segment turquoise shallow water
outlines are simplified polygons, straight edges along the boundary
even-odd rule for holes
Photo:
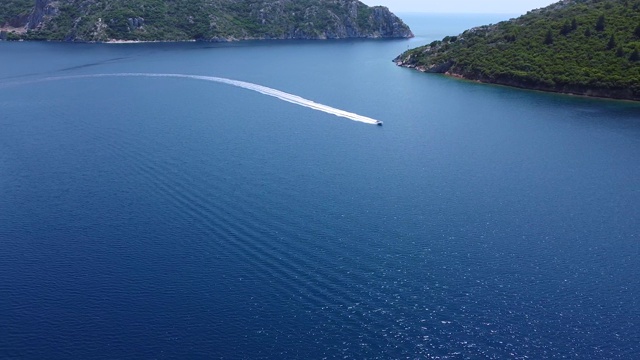
[[[493,20],[492,17],[406,16],[418,36],[411,40],[128,45],[0,43],[0,358],[469,358],[561,358],[628,359],[640,357],[640,261],[640,108],[637,104],[555,95],[478,84],[396,68],[390,60],[404,49]],[[145,72],[215,76],[255,83],[384,122],[383,128],[364,124],[225,84],[181,78],[102,77],[39,81],[49,77]]]

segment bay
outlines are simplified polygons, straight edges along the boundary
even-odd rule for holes
[[[574,97],[478,84],[396,67],[390,60],[404,50],[478,25],[501,20],[504,15],[404,15],[417,38],[397,41],[250,42],[229,44],[126,44],[0,43],[0,358],[356,358],[464,358],[559,358],[630,359],[640,357],[640,180],[640,106],[634,103]],[[219,77],[254,83],[385,122],[380,128],[225,84],[186,78],[79,77],[115,73],[184,74]]]

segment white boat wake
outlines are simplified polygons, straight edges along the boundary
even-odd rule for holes
[[[110,74],[100,74],[78,75],[54,77],[47,77],[39,81],[52,81],[73,79],[86,78],[111,77],[142,77],[165,78],[182,78],[209,81],[226,84],[254,91],[259,93],[277,98],[284,101],[351,120],[374,125],[382,125],[381,121],[354,113],[346,111],[322,104],[288,93],[275,89],[260,85],[242,81],[218,77],[183,74],[168,74],[146,73],[114,73]]]

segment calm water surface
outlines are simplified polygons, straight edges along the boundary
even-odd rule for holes
[[[128,45],[0,43],[0,358],[198,358],[303,359],[314,358],[543,359],[640,359],[640,104],[580,98],[483,85],[397,68],[390,60],[404,50],[505,16],[456,17],[406,15],[418,36],[411,40]],[[225,77],[261,84],[321,103],[384,121],[383,128],[356,122],[225,84],[178,78],[79,78],[38,82],[43,78],[121,72],[176,73]]]

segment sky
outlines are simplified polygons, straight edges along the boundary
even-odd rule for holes
[[[443,13],[494,13],[517,14],[523,14],[530,10],[547,6],[559,0],[364,0],[363,2],[370,6],[379,5],[387,6],[393,12],[420,12]]]

